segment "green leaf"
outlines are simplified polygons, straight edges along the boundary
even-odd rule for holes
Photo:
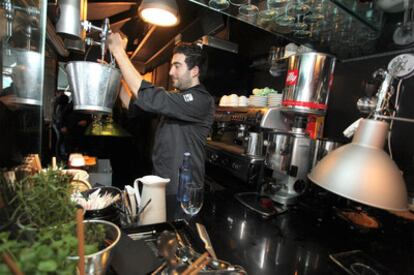
[[[67,236],[64,236],[63,241],[69,245],[72,246],[77,246],[77,238],[73,236],[69,235],[65,235]]]
[[[87,255],[95,253],[98,251],[98,245],[94,244],[95,245],[88,244],[90,245],[85,245],[85,255]]]
[[[20,257],[19,257],[22,262],[29,262],[36,258],[36,252],[31,249],[27,248],[25,249],[23,249],[20,254]]]
[[[5,264],[1,263],[0,264],[0,274],[9,275],[7,274],[12,274],[9,269]]]
[[[63,246],[62,248],[57,250],[57,256],[60,258],[67,258],[65,257],[70,256],[70,249],[67,247]]]
[[[59,241],[52,242],[51,247],[54,248],[58,248],[62,246],[64,242],[62,241],[64,240],[57,240]]]
[[[52,272],[57,270],[57,263],[53,260],[45,260],[47,261],[43,261],[39,262],[38,267],[37,267],[39,271]]]
[[[39,255],[40,259],[47,260],[51,258],[53,258],[54,254],[53,249],[46,245],[42,245],[40,246],[39,246],[36,252]]]

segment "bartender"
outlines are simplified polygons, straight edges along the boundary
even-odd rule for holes
[[[170,92],[161,87],[156,87],[152,84],[144,80],[142,75],[137,71],[125,52],[125,43],[117,32],[108,37],[108,47],[114,56],[120,68],[124,79],[132,92],[122,89],[120,93],[120,100],[132,113],[134,108],[139,108],[145,111],[160,114],[162,117],[156,131],[152,156],[154,174],[171,180],[167,187],[167,194],[176,194],[178,185],[178,172],[185,152],[190,152],[191,156],[193,180],[198,183],[204,183],[204,162],[205,152],[204,147],[213,121],[214,111],[214,99],[200,82],[200,78],[205,74],[207,57],[199,45],[190,43],[180,43],[174,48],[169,74],[173,86],[178,91]]]

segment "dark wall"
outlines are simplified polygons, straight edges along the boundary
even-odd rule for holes
[[[208,69],[205,77],[202,81],[211,95],[215,96],[217,99],[223,95],[235,93],[241,95],[247,93],[246,89],[249,85],[250,80],[248,76],[248,71],[244,68],[248,68],[248,61],[244,58],[237,54],[218,49],[208,47],[204,47],[203,50],[205,50],[208,56]]]
[[[269,87],[279,90],[283,89],[284,75],[277,77],[273,77],[268,73],[269,68],[257,61],[267,61],[269,50],[271,46],[283,46],[289,42],[268,32],[254,27],[238,20],[228,18],[226,32],[229,40],[234,43],[238,44],[238,53],[236,54],[220,50],[205,47],[209,60],[208,72],[206,78],[202,81],[212,95],[216,97],[217,101],[221,96],[236,93],[234,94],[249,96],[252,92],[252,88],[260,88]],[[253,66],[254,62],[262,65]]]

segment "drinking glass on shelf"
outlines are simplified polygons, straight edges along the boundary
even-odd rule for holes
[[[306,1],[302,0],[298,0],[297,3],[293,4],[294,5],[294,9],[297,15],[304,15],[310,12],[311,7],[307,4],[306,5]]]
[[[277,26],[277,31],[281,32],[282,33],[289,33],[293,30],[295,22],[295,17],[290,14],[290,9],[291,5],[289,4],[288,3],[285,7],[285,11],[283,15],[276,18],[275,21],[275,22]]]
[[[250,2],[247,0],[229,0],[230,3],[235,6],[239,6],[248,4]]]
[[[297,19],[295,23],[294,22],[293,32],[293,36],[294,36],[298,38],[305,38],[310,36],[311,34],[311,32],[307,29],[309,29],[309,25],[303,22],[303,15],[297,15]]]
[[[265,10],[259,11],[257,21],[257,25],[262,26],[260,27],[272,29],[272,26],[274,22],[274,19],[279,15],[277,9],[267,9]]]
[[[312,33],[311,32],[311,31],[304,29],[302,30],[296,30],[293,32],[293,36],[297,38],[305,38],[310,37]]]
[[[321,4],[317,4],[311,8],[311,12],[305,15],[304,18],[304,22],[308,23],[309,24],[316,23],[321,21],[324,20],[325,17],[323,13],[323,5]]]
[[[211,7],[217,10],[223,10],[228,8],[229,6],[229,1],[227,0],[210,0],[208,4]]]
[[[286,5],[288,1],[289,0],[267,0],[267,9],[278,9]]]
[[[250,0],[248,2],[248,3],[239,7],[239,17],[243,20],[250,23],[254,24],[256,22],[258,13],[259,11],[258,7],[252,4],[251,4]]]
[[[298,16],[295,24],[294,25],[294,30],[304,30],[308,29],[309,25],[303,22],[303,17]]]
[[[203,204],[204,190],[203,185],[201,184],[196,183],[193,181],[184,186],[181,201],[181,207],[186,214],[193,216],[197,214],[201,209]]]

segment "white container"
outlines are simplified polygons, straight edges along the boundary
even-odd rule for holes
[[[165,189],[166,185],[171,180],[152,175],[142,177],[136,180],[140,181],[143,185],[141,201],[141,207],[147,203],[150,198],[151,202],[141,214],[139,220],[140,225],[159,223],[166,222],[166,194]]]

